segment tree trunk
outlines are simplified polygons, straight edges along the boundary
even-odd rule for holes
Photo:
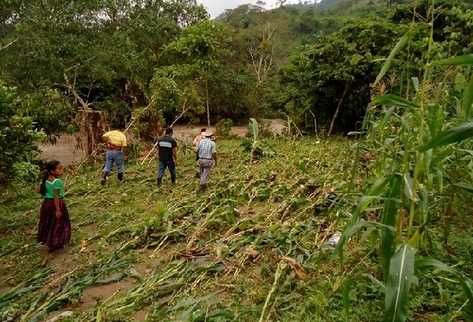
[[[206,101],[207,119],[207,123],[209,129],[211,125],[210,119],[210,115],[209,98],[208,80],[207,78],[205,82],[206,90]]]
[[[333,116],[330,126],[328,134],[328,136],[331,136],[335,125],[335,122],[337,118],[340,111],[341,107],[343,104],[344,100],[349,88],[349,83],[347,83],[344,90],[343,94],[339,102],[336,110]]]

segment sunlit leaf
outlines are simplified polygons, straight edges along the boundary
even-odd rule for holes
[[[416,280],[415,275],[415,251],[410,245],[402,245],[392,257],[390,261],[389,277],[388,277],[386,285],[385,304],[385,313],[384,322],[404,322],[407,318],[407,307],[409,299],[409,290],[413,282]]]

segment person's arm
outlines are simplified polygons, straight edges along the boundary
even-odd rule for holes
[[[214,142],[213,146],[212,157],[214,161],[214,165],[217,166],[217,156],[216,145]]]
[[[61,187],[59,184],[54,186],[54,201],[56,218],[59,219],[60,219],[62,215],[62,211],[60,205],[60,199],[61,191]]]
[[[214,161],[214,165],[217,166],[217,154],[215,151],[212,155],[212,157]]]
[[[177,161],[177,145],[176,141],[173,141],[172,146],[172,156],[175,164]]]

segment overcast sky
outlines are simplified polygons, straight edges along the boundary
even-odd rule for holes
[[[250,3],[255,4],[257,0],[198,0],[198,2],[203,4],[208,10],[212,17],[216,17],[225,11],[225,9],[233,9],[237,7],[242,4]],[[266,4],[267,4],[267,8],[271,8],[275,6],[277,0],[265,0]],[[288,3],[297,3],[299,0],[289,0]]]

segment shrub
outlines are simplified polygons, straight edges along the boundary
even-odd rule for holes
[[[0,81],[0,145],[2,153],[0,153],[0,183],[4,183],[11,179],[16,174],[25,174],[24,170],[28,168],[25,163],[32,164],[38,154],[35,142],[44,137],[43,133],[33,130],[33,123],[32,118],[21,115],[21,103],[17,96],[15,88],[9,87]],[[25,172],[32,173],[31,168]]]
[[[230,119],[221,119],[216,125],[216,132],[217,136],[222,137],[230,137],[231,135],[231,130],[233,125],[233,121]]]

